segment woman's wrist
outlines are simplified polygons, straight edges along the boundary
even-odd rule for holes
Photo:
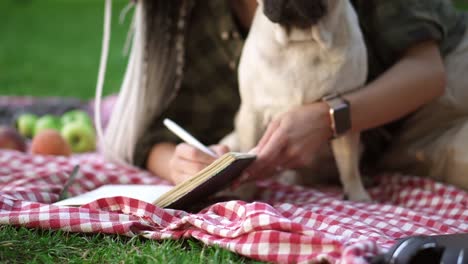
[[[321,125],[322,130],[322,134],[325,140],[329,140],[332,139],[334,134],[333,129],[332,121],[330,113],[330,109],[329,105],[325,102],[321,101],[314,104],[314,108],[310,110],[313,111],[317,111],[318,115],[318,120]]]

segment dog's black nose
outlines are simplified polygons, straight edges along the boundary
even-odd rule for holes
[[[264,8],[263,12],[271,21],[275,23],[279,23],[283,22],[284,16],[283,14],[284,6],[287,1],[288,0],[264,0]]]
[[[264,0],[264,13],[272,22],[287,25],[301,27],[307,27],[315,24],[327,13],[327,7],[326,0]]]

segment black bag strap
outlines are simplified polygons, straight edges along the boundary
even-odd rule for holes
[[[401,239],[386,253],[373,258],[370,262],[374,264],[398,264],[421,263],[441,263],[448,264],[452,263],[459,264],[468,264],[468,233],[464,233],[462,234],[424,236],[412,236]]]

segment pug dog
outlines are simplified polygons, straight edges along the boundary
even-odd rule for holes
[[[295,107],[316,102],[328,95],[336,93],[341,94],[357,89],[365,83],[367,76],[367,53],[357,16],[349,0],[258,0],[258,7],[241,55],[238,74],[241,103],[235,119],[235,130],[221,141],[234,151],[247,152],[256,146],[271,120]],[[370,197],[363,186],[359,170],[360,142],[360,133],[348,132],[330,142],[346,198],[355,201],[370,201]],[[238,192],[244,198],[251,196],[255,191],[251,185]],[[315,176],[307,173],[295,171],[296,183],[305,182],[299,178]]]

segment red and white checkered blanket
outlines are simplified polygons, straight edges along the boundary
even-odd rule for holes
[[[78,208],[61,207],[49,204],[57,200],[65,182],[74,165],[80,164],[81,172],[69,192],[74,195],[93,189],[103,184],[168,184],[158,178],[136,168],[124,167],[105,162],[97,154],[77,156],[70,158],[33,156],[12,151],[0,151],[0,224],[21,225],[30,227],[60,229],[75,232],[122,234],[129,236],[139,235],[151,239],[166,239],[195,238],[209,245],[215,244],[248,257],[269,262],[306,262],[325,259],[331,262],[352,263],[365,263],[366,259],[388,249],[397,238],[418,234],[444,234],[468,232],[468,193],[423,178],[386,175],[379,177],[379,185],[369,190],[376,202],[371,204],[342,201],[341,189],[311,189],[283,186],[273,182],[265,182],[261,184],[265,200],[253,203],[234,201],[215,204],[196,214],[173,210],[165,210],[138,200],[122,197],[102,199]]]

